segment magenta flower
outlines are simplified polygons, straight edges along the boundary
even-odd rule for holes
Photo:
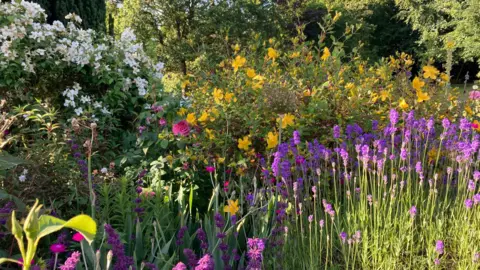
[[[213,166],[207,166],[206,169],[207,172],[212,173],[215,171],[215,167]]]
[[[473,200],[469,199],[466,199],[464,202],[465,206],[467,209],[471,209],[472,208],[474,203]]]
[[[443,241],[439,240],[437,240],[436,243],[436,252],[439,254],[443,254],[444,252],[444,245]]]
[[[189,132],[190,132],[190,128],[186,120],[183,120],[173,125],[172,130],[174,134],[174,135],[187,136],[188,136]]]
[[[80,232],[79,234],[78,232],[74,234],[72,238],[73,240],[77,242],[81,242],[84,238],[84,237]]]
[[[469,94],[469,98],[473,100],[477,100],[480,99],[480,91],[471,91]]]
[[[167,121],[163,118],[159,119],[159,122],[158,122],[160,126],[162,126],[166,125]]]
[[[52,244],[50,247],[51,252],[56,253],[60,253],[65,252],[66,248],[66,246],[62,244]]]

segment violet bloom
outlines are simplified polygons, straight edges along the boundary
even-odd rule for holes
[[[380,123],[376,120],[373,120],[372,123],[372,130],[374,131],[378,129],[378,124]]]
[[[474,203],[473,200],[469,199],[466,199],[464,202],[465,206],[467,209],[471,209],[472,208]]]
[[[449,119],[445,117],[442,121],[442,125],[446,132],[446,129],[447,131],[450,126],[450,122]]]
[[[474,195],[473,196],[473,200],[475,205],[479,204],[480,202],[480,194],[476,194]]]
[[[444,252],[444,245],[443,241],[439,240],[437,240],[436,243],[436,252],[439,254],[443,254]]]
[[[120,239],[119,235],[116,232],[111,225],[105,224],[104,228],[106,233],[108,237],[107,242],[111,246],[111,250],[114,258],[116,258],[116,261],[112,269],[119,270],[125,270],[129,269],[129,267],[134,265],[133,258],[125,255],[124,246]]]
[[[207,253],[199,260],[197,265],[195,268],[195,270],[214,270],[214,261],[210,254]]]
[[[347,236],[348,236],[346,232],[341,232],[339,235],[340,238],[343,243],[347,242],[346,241]]]
[[[474,181],[470,180],[468,184],[468,190],[471,191],[475,191],[476,185]]]
[[[265,248],[264,240],[259,238],[248,238],[247,243],[248,249],[247,253],[248,261],[247,269],[261,269],[262,267],[263,255],[262,253]]]
[[[390,122],[392,126],[392,128],[395,127],[395,126],[398,122],[399,116],[398,112],[394,109],[391,109],[390,112],[389,117],[390,115]]]
[[[293,133],[293,141],[295,145],[297,145],[301,143],[300,135],[298,131],[296,129]]]
[[[323,219],[319,221],[319,225],[321,229],[322,228],[324,227],[324,220]]]
[[[175,267],[172,268],[172,270],[187,270],[187,266],[182,262],[178,262]]]
[[[436,265],[439,265],[440,263],[440,261],[437,257],[434,261],[435,266]]]
[[[309,215],[308,218],[309,223],[313,222],[313,215]]]
[[[412,206],[409,211],[409,213],[412,219],[413,218],[416,216],[417,213],[417,210],[416,206]]]
[[[333,137],[336,139],[340,138],[340,127],[337,125],[336,124],[333,128]]]
[[[198,261],[196,256],[193,250],[187,248],[183,250],[183,252],[187,260],[188,264],[190,267],[194,267],[196,266]]]
[[[81,253],[77,251],[76,251],[71,254],[71,255],[65,262],[64,264],[60,266],[60,270],[75,270],[76,268],[76,264],[79,262]]]

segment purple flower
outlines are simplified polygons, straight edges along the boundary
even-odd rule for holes
[[[261,269],[262,265],[263,257],[263,251],[265,248],[264,240],[259,238],[248,238],[247,243],[248,249],[247,253],[248,261],[247,269]]]
[[[372,130],[374,131],[378,129],[378,123],[380,123],[376,120],[372,120]]]
[[[409,211],[409,213],[412,219],[413,218],[416,216],[417,213],[417,210],[416,206],[412,206]]]
[[[76,264],[79,262],[81,253],[77,251],[76,251],[71,254],[71,255],[60,268],[62,270],[75,270],[76,268]]]
[[[219,213],[218,212],[214,214],[215,223],[217,228],[223,228],[224,224],[225,226],[225,221],[223,216]]]
[[[445,131],[449,129],[450,125],[450,123],[449,119],[445,117],[442,121],[442,125],[445,130]]]
[[[178,262],[176,266],[171,269],[173,270],[187,270],[187,266],[182,262]]]
[[[475,205],[479,204],[480,202],[480,194],[476,194],[474,195],[473,196],[473,200]]]
[[[465,206],[467,209],[471,209],[472,208],[474,203],[473,200],[469,199],[466,199],[464,202]]]
[[[293,140],[295,145],[297,145],[301,143],[300,135],[298,131],[296,129],[293,133]]]
[[[321,229],[322,228],[324,227],[324,220],[323,219],[319,221],[319,225]]]
[[[215,167],[213,166],[207,166],[206,169],[207,172],[212,173],[215,171]]]
[[[341,232],[339,235],[339,236],[343,243],[347,242],[346,241],[347,236],[348,236],[346,232]]]
[[[214,261],[210,254],[207,253],[199,260],[197,265],[195,268],[195,270],[214,270]]]
[[[105,227],[105,231],[108,236],[107,243],[111,246],[111,250],[113,254],[113,257],[117,259],[113,267],[113,269],[120,270],[125,270],[129,269],[129,267],[134,265],[134,263],[133,258],[125,255],[124,246],[120,239],[119,235],[116,232],[111,225],[107,224],[105,224],[104,229]]]
[[[310,223],[313,222],[313,215],[309,215],[308,218],[308,220]]]
[[[390,112],[389,117],[390,115],[390,122],[392,126],[392,127],[396,127],[395,126],[398,122],[399,116],[398,112],[395,109],[391,109]]]
[[[436,252],[439,254],[443,254],[444,252],[444,245],[443,241],[439,240],[437,240],[436,243]]]
[[[183,252],[187,260],[189,266],[191,267],[195,267],[197,265],[197,261],[198,261],[196,256],[193,250],[187,248],[183,250]]]
[[[336,140],[337,139],[340,137],[340,127],[337,125],[336,124],[333,128],[333,136]]]
[[[468,190],[471,191],[475,191],[475,189],[476,185],[474,181],[470,180],[468,184]]]
[[[435,266],[436,265],[439,265],[440,263],[440,261],[437,257],[434,261]]]
[[[184,226],[180,228],[177,234],[177,237],[176,244],[179,246],[183,244],[183,240],[185,232],[189,229],[185,226]]]

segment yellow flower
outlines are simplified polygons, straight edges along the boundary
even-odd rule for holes
[[[239,204],[238,198],[236,201],[230,200],[228,200],[228,205],[226,206],[224,206],[224,212],[229,213],[231,214],[229,215],[235,215],[239,210],[238,202]]]
[[[296,58],[300,56],[300,53],[299,52],[295,52],[291,54],[290,57],[291,58]]]
[[[323,51],[323,55],[321,57],[322,60],[325,61],[331,56],[330,49],[329,51],[328,47],[325,47]]]
[[[223,98],[223,91],[221,89],[215,88],[214,89],[213,96],[216,103],[220,103]]]
[[[430,100],[430,97],[429,97],[428,93],[420,91],[417,91],[417,102],[421,102]]]
[[[232,63],[232,67],[234,68],[234,72],[237,72],[240,67],[244,66],[246,62],[246,58],[243,57],[239,55],[238,54]]]
[[[415,77],[412,83],[414,89],[418,90],[416,91],[421,91],[422,88],[425,84],[426,83],[417,77]]]
[[[450,79],[448,75],[444,73],[442,73],[441,72],[440,77],[444,82],[448,82]]]
[[[450,40],[451,41],[447,41],[446,46],[447,49],[453,49],[455,45],[455,42]]]
[[[203,122],[209,121],[208,120],[208,116],[209,116],[207,112],[204,111],[200,117],[199,116],[198,121]]]
[[[341,17],[342,13],[337,11],[336,10],[335,15],[333,18],[333,22],[335,22]]]
[[[194,125],[196,125],[197,121],[196,117],[194,113],[189,113],[186,118],[186,120],[189,124]]]
[[[177,112],[178,115],[180,116],[184,116],[186,114],[187,110],[184,108],[180,108]]]
[[[248,68],[247,71],[247,76],[250,78],[254,78],[256,75],[255,70],[250,68]]]
[[[205,131],[207,134],[208,139],[213,140],[215,137],[212,130],[207,128],[206,127]]]
[[[292,126],[294,123],[295,116],[294,116],[289,113],[287,113],[287,114],[283,116],[281,126],[283,128],[285,128],[289,126]]]
[[[473,113],[473,112],[470,106],[466,105],[468,106],[465,106],[465,110],[467,113],[467,114],[471,116]]]
[[[354,84],[350,82],[351,83],[347,83],[345,86],[346,89],[350,90],[354,88],[356,86]]]
[[[409,106],[406,102],[404,98],[403,98],[401,99],[400,99],[399,103],[399,107],[404,110],[408,108]]]
[[[271,59],[276,60],[274,59],[278,58],[278,54],[276,50],[275,49],[270,47],[269,49],[268,47],[268,52],[267,54],[269,59]]]
[[[235,52],[238,52],[240,49],[240,45],[238,44],[236,44],[233,46],[232,47]]]
[[[184,89],[191,83],[187,80],[184,80],[181,85],[181,88]]]
[[[248,136],[244,136],[242,140],[242,138],[238,139],[238,148],[246,151],[248,150],[250,145],[251,145],[251,142]]]
[[[225,101],[230,102],[231,102],[231,101],[234,96],[234,94],[232,93],[225,93]]]
[[[390,98],[390,93],[388,91],[384,90],[380,91],[380,97],[382,101],[384,101],[389,98]]]
[[[431,66],[424,66],[423,69],[424,72],[423,77],[426,78],[430,78],[434,80],[436,79],[439,73],[439,72],[435,67]]]
[[[276,133],[270,132],[267,135],[267,149],[270,149],[276,147],[278,144],[278,135]]]
[[[358,67],[358,70],[360,74],[363,74],[364,72],[364,67],[361,63]]]

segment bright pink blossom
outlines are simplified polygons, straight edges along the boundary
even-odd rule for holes
[[[78,232],[74,234],[72,238],[73,240],[77,242],[81,242],[84,238],[84,237],[80,232],[79,234]]]
[[[190,132],[190,128],[187,122],[188,121],[183,120],[173,125],[172,130],[174,134],[175,135],[188,136],[189,132]]]

